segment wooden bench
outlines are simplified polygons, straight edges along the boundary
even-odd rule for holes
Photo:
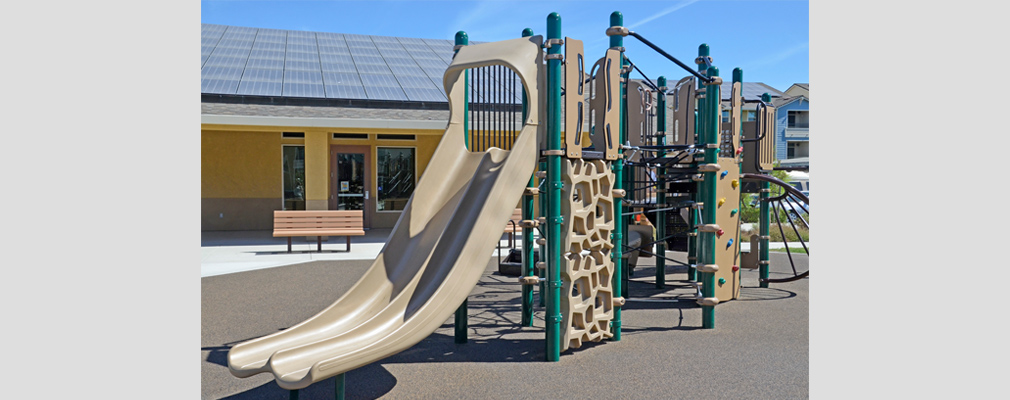
[[[302,210],[286,211],[274,210],[273,237],[287,237],[287,251],[291,253],[292,237],[305,236],[317,236],[317,251],[321,252],[322,236],[345,236],[347,240],[347,251],[350,251],[351,241],[351,236],[361,236],[365,235],[363,228],[363,210]]]
[[[504,233],[509,233],[509,246],[514,248],[514,237],[516,233],[522,233],[522,229],[519,225],[520,221],[522,221],[522,208],[516,208],[513,213],[506,225],[504,229]]]

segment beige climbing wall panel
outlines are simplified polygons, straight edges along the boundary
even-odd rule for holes
[[[614,176],[609,163],[599,160],[572,159],[564,162],[562,175],[564,186],[562,190],[561,213],[563,217],[562,231],[566,233],[562,243],[564,254],[561,272],[562,286],[561,304],[562,322],[562,351],[572,348],[580,348],[583,342],[600,340],[612,337],[610,322],[613,318],[613,301],[612,280],[614,269],[611,253],[614,246],[611,239],[611,233],[614,227],[613,185]]]
[[[724,232],[721,237],[716,235],[715,264],[719,266],[719,270],[715,272],[715,278],[716,284],[714,293],[720,302],[738,298],[740,289],[739,273],[733,271],[733,265],[740,265],[739,250],[739,211],[740,189],[739,172],[740,164],[733,158],[719,158],[720,171],[716,172],[717,200],[723,199],[726,201],[722,205],[716,204],[716,223]],[[719,284],[719,278],[725,279],[724,284]],[[734,189],[732,183],[735,179],[738,183]],[[728,172],[724,177],[723,172]],[[729,240],[733,240],[731,246]]]

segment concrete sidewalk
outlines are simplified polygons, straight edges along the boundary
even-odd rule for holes
[[[287,253],[287,238],[272,238],[272,231],[211,231],[201,232],[201,277],[207,277],[298,264],[315,261],[352,260],[374,260],[382,249],[392,229],[369,229],[364,236],[351,237],[351,250],[346,252],[346,242],[344,237],[332,237],[322,243],[322,252],[317,252],[317,243],[315,238],[307,239],[302,237],[292,238],[292,253]],[[504,234],[501,243],[503,257],[508,254],[508,236]],[[517,235],[516,244],[520,243]]]

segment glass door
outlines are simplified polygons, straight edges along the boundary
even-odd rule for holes
[[[366,188],[364,180],[365,176],[364,171],[365,167],[364,160],[364,154],[356,153],[337,153],[337,179],[338,185],[337,199],[337,210],[364,210],[364,200]]]
[[[374,212],[374,200],[371,192],[370,171],[370,150],[368,146],[332,146],[331,153],[331,177],[331,192],[329,210],[363,210],[364,227],[370,228],[371,217]]]

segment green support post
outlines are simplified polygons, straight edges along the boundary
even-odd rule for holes
[[[615,268],[613,280],[613,293],[620,296],[624,294],[623,286],[624,280],[623,238],[624,232],[623,203],[621,198],[615,198],[614,203],[615,221],[613,233],[614,248],[612,254]],[[622,308],[615,305],[612,323],[613,341],[621,341],[622,322],[621,318]],[[623,158],[619,158],[613,162],[613,171],[615,175],[614,189],[623,189]],[[621,144],[623,143],[625,110],[624,91],[622,82],[621,99],[622,110],[620,117]],[[610,16],[610,26],[623,26],[623,14],[615,10]],[[623,48],[623,36],[615,35],[609,37],[611,48]],[[622,69],[625,64],[622,56]]]
[[[705,113],[701,116],[706,121],[702,143],[707,144],[718,144],[719,125],[721,116],[720,107],[720,86],[713,84],[706,87],[705,102]],[[701,184],[704,204],[702,208],[703,222],[707,224],[715,223],[716,218],[717,188],[717,172],[703,172],[704,180]],[[715,264],[715,232],[700,232],[699,235],[701,244],[699,254],[699,264]],[[703,297],[714,297],[716,281],[714,272],[702,272],[702,287]],[[715,325],[714,306],[702,306],[703,318],[702,324],[704,329],[713,329]],[[718,149],[705,149],[705,164],[718,164]],[[708,77],[719,77],[719,69],[713,66],[706,71]],[[729,266],[721,266],[725,268]]]
[[[562,259],[560,238],[562,221],[560,203],[563,184],[561,177],[561,156],[556,154],[547,155],[547,169],[549,200],[548,211],[546,217],[549,237],[547,263],[548,268],[547,279],[548,287],[546,322],[547,350],[546,355],[547,361],[558,361],[560,357],[561,339],[561,321],[562,317],[560,308],[561,288],[562,284],[560,273]],[[560,150],[561,92],[561,59],[552,57],[547,63],[548,79],[548,104],[547,133],[548,150]],[[547,18],[548,56],[562,55],[561,46],[557,43],[549,44],[553,40],[561,41],[561,16],[553,11]]]
[[[760,287],[765,288],[769,287],[767,280],[769,277],[769,251],[770,211],[767,200],[770,196],[770,183],[765,181],[761,181],[760,189],[759,232],[759,246],[760,250],[759,255],[759,269]],[[771,96],[767,93],[762,94],[762,102],[771,103]]]
[[[694,265],[699,264],[698,251],[699,242],[698,232],[695,226],[699,224],[697,216],[698,211],[692,208],[689,212],[689,219],[688,256],[688,268],[687,277],[689,281],[699,281],[697,271]],[[700,118],[706,105],[707,95],[697,100],[695,116],[695,144],[701,144],[702,132],[706,132],[704,126],[706,122],[706,118]],[[697,61],[699,74],[706,75],[707,65],[702,61],[702,58],[709,57],[710,51],[708,44],[701,44],[699,47]],[[702,201],[703,186],[700,182],[696,184],[696,191],[693,199],[696,203]],[[703,82],[698,81],[698,93],[707,93]],[[691,168],[696,168],[698,164],[692,156]]]
[[[465,299],[455,313],[455,319],[454,323],[455,331],[455,343],[467,343],[467,302]],[[465,71],[464,75],[465,87],[464,108],[463,106],[464,120],[464,127],[465,145],[468,150],[470,149],[470,137],[468,104],[469,102],[469,71]],[[468,34],[464,31],[458,31],[455,36],[455,45],[468,45]],[[456,49],[453,54],[458,53]]]
[[[524,227],[522,230],[522,272],[523,276],[533,276],[536,274],[533,262],[533,228]],[[533,325],[533,286],[527,285],[523,285],[522,292],[522,304],[521,325],[529,327]],[[522,210],[522,216],[523,220],[534,220],[533,213],[534,200],[532,194],[527,193],[523,195]],[[528,115],[528,106],[525,88],[522,88],[522,120],[525,121]],[[533,31],[529,28],[525,28],[522,32],[522,37],[529,37],[533,35]],[[528,187],[534,187],[535,183],[533,174],[529,179]]]
[[[743,72],[741,68],[738,67],[733,70],[733,83],[739,82],[741,85],[741,90],[743,83]],[[738,246],[734,249],[735,259],[739,259],[740,245],[742,243],[739,229],[735,229],[736,233],[734,241]],[[735,153],[737,149],[733,149],[734,158],[738,161],[738,173],[742,175],[743,173],[742,163],[739,163],[742,155]],[[743,128],[743,124],[741,123],[738,131],[732,134],[739,138],[742,138]],[[738,268],[735,274],[737,275],[737,282],[742,282],[742,268]],[[738,198],[736,202],[737,204],[737,210],[741,209]],[[743,143],[738,141],[738,142],[742,148]],[[740,187],[742,193],[742,181]],[[740,220],[738,216],[738,224]],[[742,120],[742,115],[740,117]]]
[[[335,396],[336,400],[345,400],[345,376],[346,372],[335,376]]]
[[[656,205],[659,210],[656,216],[657,223],[655,227],[657,240],[655,249],[656,257],[656,288],[661,289],[665,288],[665,258],[666,240],[660,240],[666,237],[666,222],[667,217],[666,212],[662,210],[666,207],[666,188],[665,181],[663,177],[666,171],[664,167],[657,167]],[[666,101],[665,92],[667,89],[667,79],[663,76],[659,76],[657,80],[658,89],[657,96],[657,118],[656,122],[657,130],[657,144],[660,146],[666,146]]]

